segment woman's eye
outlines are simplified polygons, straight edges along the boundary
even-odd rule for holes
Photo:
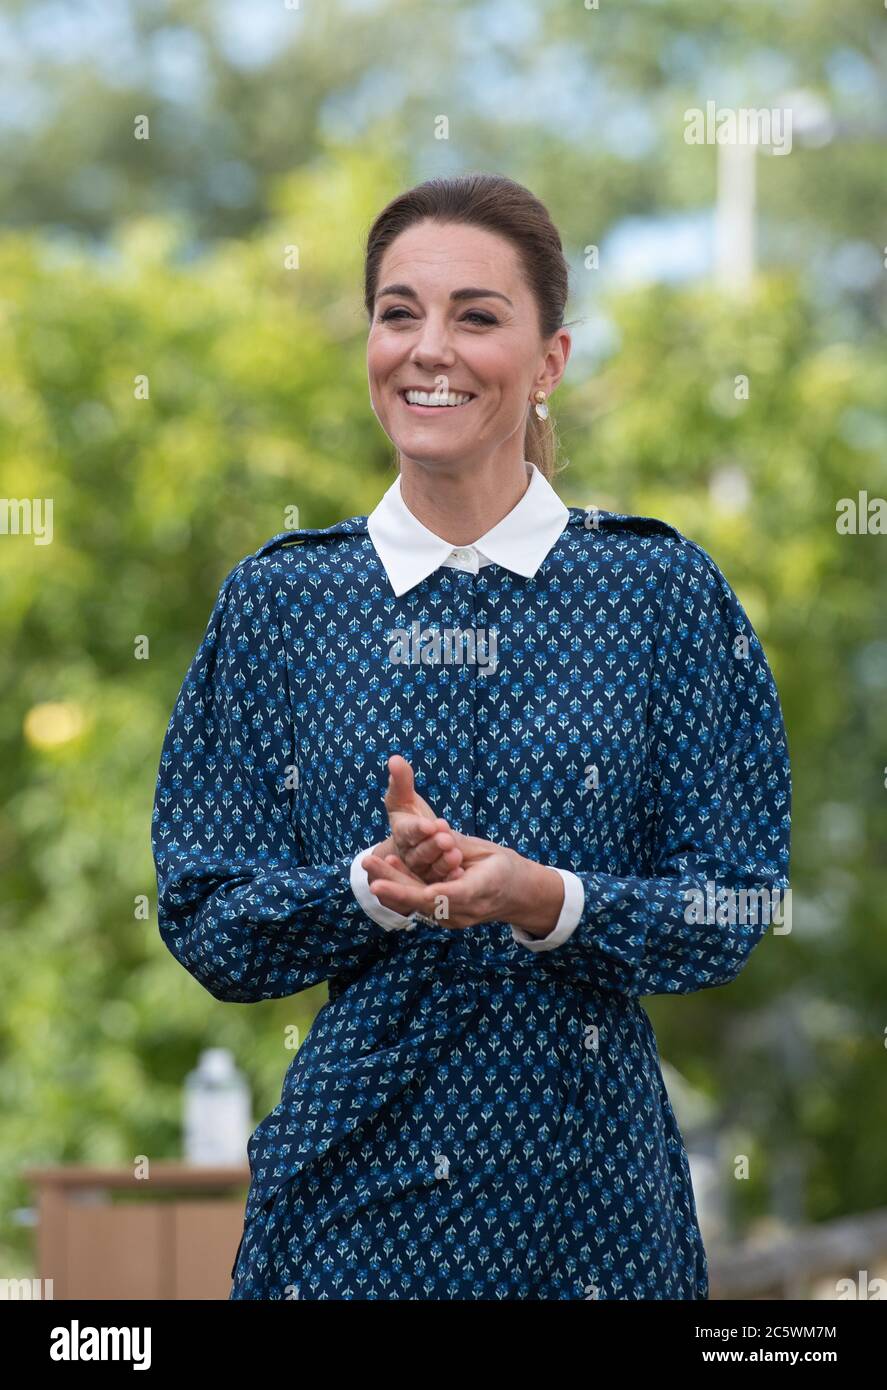
[[[463,317],[463,321],[472,321],[482,326],[488,326],[495,325],[498,321],[494,316],[483,311],[467,311]],[[401,307],[387,309],[381,316],[381,321],[397,321],[403,316],[412,317],[407,310]]]

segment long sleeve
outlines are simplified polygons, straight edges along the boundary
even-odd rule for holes
[[[549,971],[633,996],[691,992],[734,980],[772,920],[781,921],[788,881],[791,796],[790,767],[782,713],[773,677],[760,643],[735,593],[710,556],[697,544],[682,538],[668,573],[655,650],[648,703],[647,744],[649,774],[644,796],[645,836],[644,876],[620,876],[588,871],[578,873],[586,890],[581,919],[567,941],[544,958]]]
[[[378,841],[373,845],[363,849],[354,857],[349,870],[350,885],[357,900],[364,911],[386,931],[397,930],[412,930],[415,921],[414,914],[401,914],[385,906],[369,887],[368,874],[360,862],[370,850],[377,851],[382,842]]]
[[[152,841],[158,884],[158,920],[161,937],[176,959],[216,998],[239,1003],[289,996],[311,985],[340,974],[357,973],[382,952],[387,934],[363,912],[350,887],[349,872],[355,849],[332,863],[307,866],[301,863],[295,812],[296,767],[289,712],[287,664],[272,591],[260,562],[251,556],[233,569],[221,587],[203,639],[180,690],[163,743],[154,807]]]

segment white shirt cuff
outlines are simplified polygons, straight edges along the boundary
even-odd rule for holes
[[[555,928],[546,936],[541,938],[513,925],[511,929],[514,939],[528,949],[536,952],[551,950],[561,945],[567,940],[578,924],[584,909],[585,899],[585,890],[582,880],[574,873],[568,870],[557,868],[564,881],[564,900]]]
[[[404,916],[385,906],[370,889],[367,873],[360,862],[366,855],[377,850],[381,842],[361,850],[352,861],[350,869],[350,883],[353,893],[364,912],[380,926],[386,930],[411,929],[415,924],[414,915]]]

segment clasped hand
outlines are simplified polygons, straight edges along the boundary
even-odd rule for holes
[[[560,875],[502,845],[457,832],[416,793],[412,766],[398,754],[388,760],[389,784],[384,798],[391,835],[380,845],[361,859],[371,890],[385,906],[403,915],[418,913],[448,928],[462,928],[500,919],[521,927],[543,937],[554,927],[563,901],[563,885]]]

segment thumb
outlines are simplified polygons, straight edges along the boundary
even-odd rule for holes
[[[389,783],[384,799],[385,806],[390,811],[411,808],[414,792],[414,775],[410,764],[401,755],[392,755],[388,760]]]

